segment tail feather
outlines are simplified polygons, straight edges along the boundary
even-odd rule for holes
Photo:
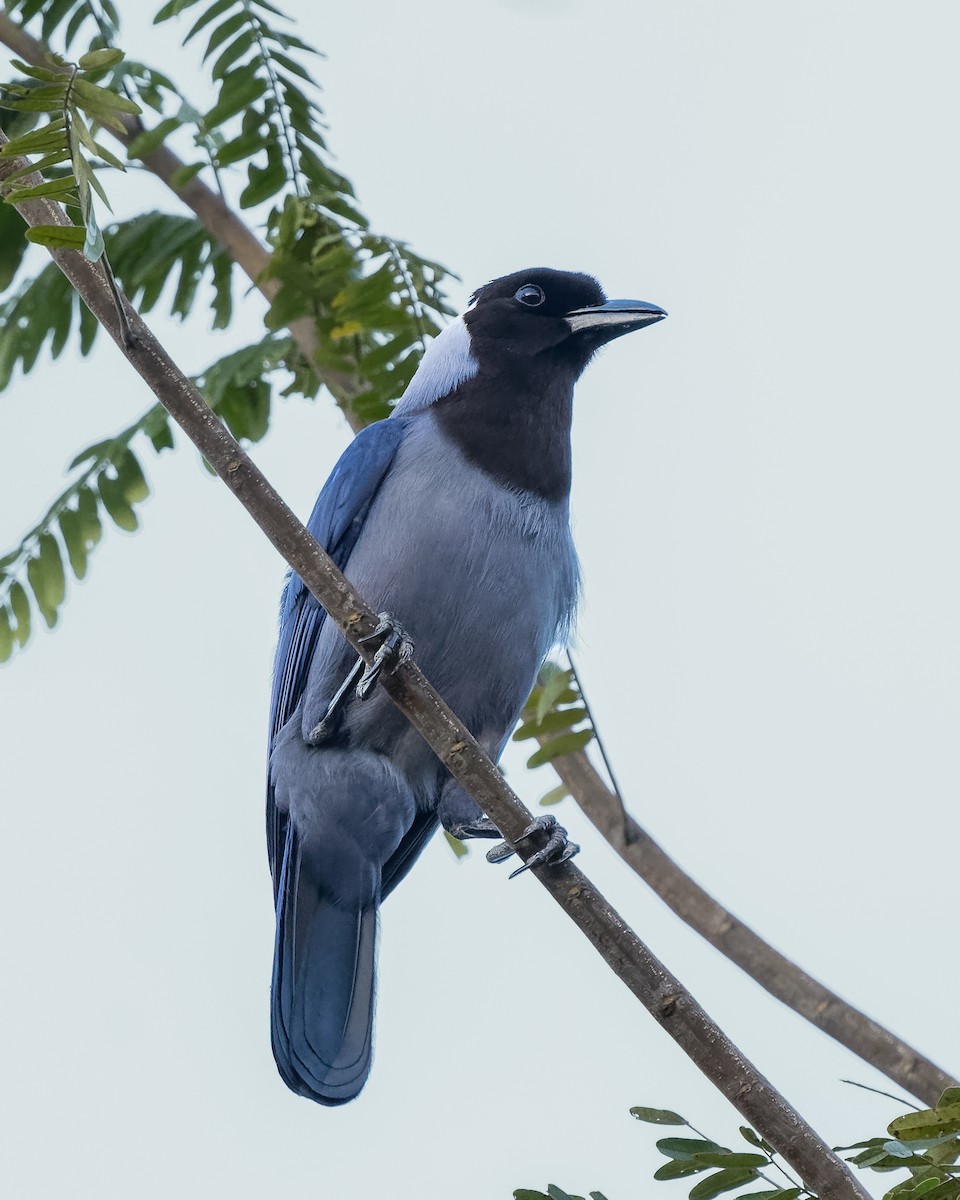
[[[282,1078],[293,1091],[326,1105],[338,1105],[353,1099],[364,1086],[371,1065],[377,931],[376,905],[361,909],[340,906],[327,896],[302,856],[291,824],[288,831],[280,882],[271,1010],[273,1052]]]

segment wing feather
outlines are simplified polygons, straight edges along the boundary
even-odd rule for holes
[[[361,432],[344,452],[319,495],[307,526],[320,545],[324,547],[341,570],[345,569],[373,501],[395,457],[408,422],[398,417],[375,423]],[[269,730],[269,753],[278,732],[298,707],[307,680],[316,643],[326,614],[295,573],[288,573],[281,602],[279,639],[275,656]],[[276,897],[286,835],[286,816],[277,810],[268,779],[266,817],[268,850]]]

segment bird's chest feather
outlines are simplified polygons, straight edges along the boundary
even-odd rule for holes
[[[503,638],[526,640],[532,653],[543,656],[569,615],[576,598],[576,561],[570,536],[567,505],[505,487],[466,460],[459,450],[426,419],[405,441],[348,566],[348,576],[409,627],[425,670],[465,640]]]
[[[400,621],[414,642],[416,661],[451,706],[477,735],[492,730],[498,736],[509,729],[531,688],[542,658],[568,627],[577,598],[578,567],[570,533],[567,501],[555,502],[506,488],[470,463],[425,415],[405,438],[373,504],[344,573],[370,603]],[[332,621],[323,626],[308,685],[303,718],[304,731],[314,728],[343,677],[352,653]],[[351,739],[400,753],[393,740],[408,728],[385,696],[378,693],[367,704],[351,706],[346,722]],[[425,745],[414,735],[415,758]]]

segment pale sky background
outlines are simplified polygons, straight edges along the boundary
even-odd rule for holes
[[[582,673],[633,813],[699,881],[788,955],[949,1069],[960,1070],[956,905],[960,609],[957,328],[960,321],[957,166],[960,12],[954,4],[474,0],[287,4],[330,59],[320,68],[332,144],[374,224],[459,271],[456,305],[488,278],[532,264],[592,271],[612,295],[638,296],[669,309],[668,322],[612,345],[581,382],[577,402],[573,512],[586,585],[579,639]],[[267,1028],[272,912],[262,826],[263,746],[280,561],[238,505],[183,446],[177,455],[143,455],[155,492],[135,538],[111,529],[54,635],[40,634],[0,680],[4,774],[1,1183],[17,1200],[411,1196],[506,1200],[516,1186],[600,1189],[611,1199],[686,1195],[685,1184],[653,1184],[656,1130],[629,1117],[630,1104],[671,1106],[729,1145],[740,1122],[527,875],[511,884],[477,852],[459,866],[438,839],[383,911],[377,1046],[371,1082],[355,1104],[327,1111],[290,1094],[274,1071]],[[583,848],[580,865],[754,1061],[834,1145],[880,1133],[899,1106],[839,1083],[890,1084],[767,996],[677,921],[596,836],[569,800],[560,813]],[[40,370],[2,395],[1,548],[14,544],[58,489],[72,453],[134,419],[152,399],[111,345],[89,362]],[[349,438],[341,417],[324,399],[282,402],[256,460],[302,516]],[[253,294],[227,336],[153,321],[188,372],[256,336],[264,305]],[[195,50],[177,51],[171,28],[141,37],[156,3],[124,0],[128,52],[170,67],[188,89],[197,77]],[[110,183],[119,213],[172,200],[148,178]],[[554,780],[508,756],[510,780],[532,805]]]

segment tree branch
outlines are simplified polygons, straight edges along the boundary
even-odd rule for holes
[[[538,879],[640,1001],[724,1095],[824,1200],[870,1197],[818,1135],[756,1069],[623,921],[584,875],[569,862],[553,868],[534,868]],[[53,250],[54,260],[133,366],[358,651],[369,660],[373,649],[359,640],[374,630],[378,619],[247,456],[132,308],[126,313],[134,341],[127,345],[103,268],[73,251]],[[455,777],[511,841],[517,839],[532,816],[476,742],[412,661],[382,681],[389,695]],[[45,199],[20,201],[16,207],[28,224],[69,224],[61,209]],[[8,174],[27,164],[21,158],[0,159],[0,186]],[[522,852],[526,859],[537,847]]]
[[[960,1086],[956,1080],[875,1021],[843,1000],[776,950],[722,906],[679,867],[662,848],[622,807],[618,798],[603,781],[583,751],[553,759],[552,766],[590,821],[625,861],[682,920],[779,1000],[932,1108],[946,1088]]]

